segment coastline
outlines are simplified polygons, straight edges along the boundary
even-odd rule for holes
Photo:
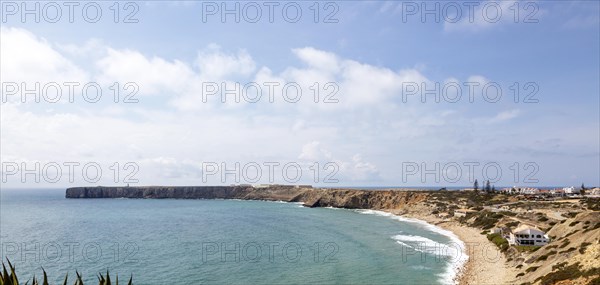
[[[444,220],[434,216],[413,212],[407,212],[400,210],[384,210],[384,211],[402,218],[407,218],[419,220],[451,232],[461,240],[465,245],[463,254],[468,255],[468,258],[458,271],[455,277],[455,283],[462,285],[467,284],[513,284],[517,281],[515,277],[518,271],[508,264],[506,257],[502,254],[494,244],[487,240],[486,236],[480,234],[481,230],[474,228],[465,226],[453,220]]]
[[[178,187],[160,186],[138,187],[78,187],[66,189],[66,198],[127,198],[160,199],[176,198],[183,199],[228,199],[277,201],[302,203],[305,207],[327,207],[368,211],[402,221],[418,223],[451,239],[451,243],[457,244],[459,248],[449,246],[446,250],[462,250],[462,255],[456,254],[457,258],[448,266],[446,272],[442,278],[442,284],[514,284],[517,270],[509,265],[505,257],[494,244],[487,240],[485,235],[480,234],[480,229],[468,227],[450,219],[442,219],[431,214],[431,208],[421,203],[428,199],[430,194],[423,192],[395,191],[375,191],[344,189],[321,189],[309,187],[298,187],[277,185],[266,188],[255,188],[251,186],[186,186]]]

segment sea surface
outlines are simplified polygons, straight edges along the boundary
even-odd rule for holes
[[[460,241],[449,232],[416,220],[406,219],[377,211],[324,208],[306,208],[294,203],[228,200],[130,199],[64,199],[64,189],[32,190],[4,190],[0,191],[0,249],[4,262],[8,257],[15,266],[22,282],[33,276],[42,277],[42,266],[48,273],[51,281],[62,284],[66,272],[72,282],[76,270],[82,274],[89,284],[97,281],[97,274],[109,270],[113,279],[117,273],[121,282],[133,275],[134,284],[451,284],[456,271],[467,257],[460,251]]]

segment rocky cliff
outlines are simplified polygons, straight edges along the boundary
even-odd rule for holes
[[[156,186],[146,187],[83,187],[67,188],[66,193],[66,198],[146,198],[159,199],[163,198],[186,199],[232,199],[255,200],[264,200],[294,202],[300,202],[309,207],[331,207],[359,209],[401,209],[408,205],[424,201],[430,195],[426,192],[389,190],[383,191],[373,191],[349,189],[335,189],[301,188],[290,186],[272,186],[264,188],[255,188],[251,186],[182,186],[178,187]]]

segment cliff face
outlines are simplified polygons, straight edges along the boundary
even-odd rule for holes
[[[330,189],[298,188],[286,186],[273,186],[265,188],[255,188],[251,186],[209,186],[171,187],[153,186],[151,187],[83,187],[67,188],[66,193],[66,198],[149,198],[158,199],[165,198],[188,199],[232,199],[255,200],[264,200],[294,202],[301,202],[310,207],[331,207],[359,209],[399,209],[411,204],[418,203],[426,200],[429,194],[424,192],[391,191],[374,191],[343,189]]]
[[[237,199],[250,192],[251,187],[240,187],[236,186],[232,187],[224,186],[207,186],[203,187],[82,187],[68,188],[66,191],[66,198],[143,198],[162,199],[167,198],[190,199]]]

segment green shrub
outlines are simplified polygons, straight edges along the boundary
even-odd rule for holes
[[[10,274],[8,271],[3,261],[2,265],[3,269],[0,273],[0,285],[18,285],[20,284],[18,280],[15,268],[7,258],[8,266],[9,264]],[[112,284],[109,272],[107,270],[106,277],[101,273],[97,276],[99,281],[98,285],[112,285]],[[73,285],[83,285],[82,277],[76,270],[76,275],[77,277]],[[47,273],[42,268],[43,274],[43,279],[41,284],[48,285]],[[40,285],[40,283],[34,276],[31,281],[31,285]],[[63,285],[66,285],[68,281],[68,274],[64,277]],[[127,285],[132,285],[132,278],[131,276]],[[116,279],[115,285],[119,285],[118,275]],[[29,284],[28,280],[25,285]]]
[[[569,212],[567,213],[563,213],[562,215],[568,218],[573,218],[578,215],[578,212]]]
[[[552,266],[552,271],[554,271],[558,269],[560,270],[560,269],[564,268],[567,264],[567,262],[563,262],[559,263],[555,265]]]
[[[596,198],[586,198],[584,201],[584,202],[589,210],[600,211],[600,199]]]
[[[578,233],[578,230],[574,230],[576,231],[571,232],[564,236],[565,238],[570,236],[576,233],[577,231]]]
[[[567,238],[568,239],[565,239],[559,247],[559,248],[563,248],[567,246],[570,242],[571,241]]]
[[[556,251],[551,251],[537,258],[536,261],[543,261],[547,259],[548,257],[557,253]]]
[[[477,213],[472,214],[477,216],[476,217],[471,225],[475,227],[479,227],[485,230],[485,229],[489,229],[494,227],[498,221],[502,216],[501,214],[493,213],[492,213],[488,211],[482,211]]]
[[[487,235],[488,240],[489,240],[495,244],[502,252],[506,251],[509,247],[508,241],[501,236],[502,235],[495,233],[497,234],[491,234]]]
[[[595,227],[589,228],[588,227],[585,231],[584,229],[584,233],[586,232],[600,228],[600,222],[597,223],[593,226]]]
[[[580,277],[587,277],[591,276],[600,275],[600,268],[593,268],[586,271],[581,271],[579,263],[577,263],[567,266],[563,265],[555,269],[559,270],[554,271],[555,267],[553,265],[553,272],[547,274],[537,279],[541,281],[540,284],[545,285],[549,285],[554,284],[560,281],[567,280],[572,280],[576,279]],[[588,284],[593,284],[592,282]]]
[[[571,222],[569,225],[569,227],[572,227],[580,223],[580,221],[573,221],[575,222]]]
[[[584,255],[585,251],[590,244],[591,246],[591,243],[587,242],[583,242],[580,247],[579,249],[579,253]]]
[[[520,252],[534,252],[540,249],[542,247],[538,246],[527,246],[521,245],[519,246],[515,246],[516,249]]]
[[[570,247],[569,249],[559,252],[562,253],[568,253],[576,250],[576,248],[574,247]]]
[[[578,268],[578,264],[574,264],[569,266],[564,267],[557,271],[556,272],[552,272],[542,277],[540,283],[543,285],[547,285],[554,284],[560,281],[565,280],[572,280],[577,278],[581,273]]]
[[[526,271],[527,273],[536,271],[539,267],[533,266],[526,269]]]
[[[591,280],[590,281],[588,284],[589,285],[600,285],[600,276],[597,277]]]

